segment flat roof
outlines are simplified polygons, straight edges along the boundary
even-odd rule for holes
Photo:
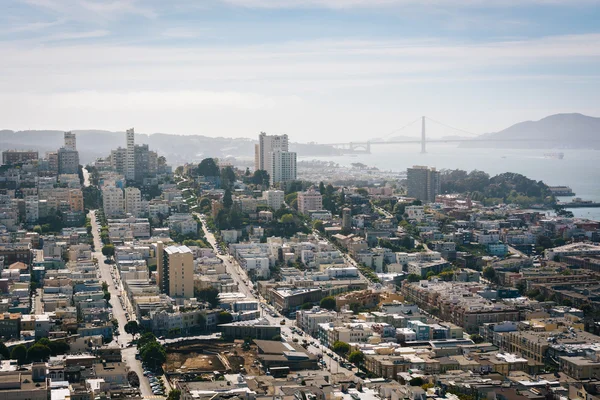
[[[184,246],[169,246],[164,249],[168,254],[187,253],[192,253],[192,252],[189,248],[189,247],[182,245]]]

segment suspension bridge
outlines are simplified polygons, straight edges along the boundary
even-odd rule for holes
[[[420,144],[421,149],[421,153],[427,153],[427,143],[453,143],[476,142],[516,142],[539,141],[531,139],[512,139],[490,138],[482,137],[477,134],[453,127],[427,117],[423,116],[398,129],[391,132],[382,138],[376,140],[361,142],[330,143],[326,144],[344,152],[350,154],[371,154],[371,146],[398,144]],[[426,121],[432,122],[453,130],[458,131],[472,137],[454,139],[450,138],[446,139],[427,139],[426,134]],[[417,121],[421,121],[421,138],[402,140],[384,140],[393,134],[413,126]]]

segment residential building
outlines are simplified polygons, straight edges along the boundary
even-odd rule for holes
[[[70,210],[74,212],[83,212],[84,210],[84,205],[83,194],[81,190],[82,189],[72,189],[70,190],[69,191],[69,202]]]
[[[135,217],[140,217],[142,213],[142,201],[141,192],[138,188],[134,187],[127,187],[124,191],[125,197],[124,195],[125,201],[125,213],[130,214]]]
[[[266,170],[271,175],[269,164],[270,155],[269,154],[275,151],[281,151],[288,152],[288,137],[286,134],[282,135],[268,135],[264,132],[261,132],[259,136],[259,142],[256,146],[255,153],[255,170]]]
[[[263,199],[267,201],[267,206],[275,210],[279,210],[284,203],[285,195],[284,191],[280,190],[267,190],[263,192]]]
[[[58,150],[58,174],[77,174],[79,169],[79,155],[78,151],[63,147]]]
[[[436,197],[440,192],[441,189],[440,172],[433,168],[429,168],[426,166],[415,166],[407,169],[407,196],[415,198],[424,202],[434,202]]]
[[[158,284],[161,292],[176,298],[192,298],[194,294],[194,276],[193,253],[187,246],[169,246],[163,249],[163,243],[159,241],[157,244],[157,256]]]
[[[178,214],[174,214],[168,217],[168,225],[170,230],[182,235],[186,235],[191,234],[196,235],[198,232],[198,224],[191,214],[182,213]]]
[[[297,179],[297,155],[295,152],[281,151],[275,151],[270,153],[270,164],[268,170],[270,178],[270,184],[273,185],[293,181]]]
[[[135,161],[135,136],[134,129],[132,128],[126,131],[126,146],[125,173],[125,178],[132,181],[135,180],[135,168],[136,170]]]
[[[122,216],[125,212],[124,203],[123,193],[122,189],[115,187],[111,187],[109,186],[102,189],[103,205],[104,211],[106,218],[114,218]]]
[[[28,161],[37,160],[39,156],[38,152],[29,150],[30,151],[12,150],[6,150],[2,152],[2,164],[7,165],[27,162]]]
[[[314,211],[323,210],[322,201],[322,195],[317,191],[313,189],[310,189],[304,192],[298,192],[297,202],[298,204],[298,212],[306,214],[310,211]]]
[[[337,317],[337,313],[333,311],[326,310],[319,307],[314,307],[309,310],[299,310],[296,314],[296,325],[301,329],[312,336],[317,336],[319,329],[319,324],[333,322]]]
[[[409,206],[405,207],[405,209],[406,214],[407,213],[409,221],[410,220],[414,220],[419,221],[419,222],[423,220],[425,215],[424,212],[424,207],[422,206]]]

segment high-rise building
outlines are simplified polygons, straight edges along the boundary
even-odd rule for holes
[[[126,162],[127,152],[125,148],[120,147],[111,151],[110,160],[111,168],[115,171],[120,174],[125,175],[126,166],[127,160]]]
[[[48,171],[52,172],[53,173],[58,174],[59,168],[58,152],[46,152],[46,157],[48,161]]]
[[[413,197],[424,202],[434,202],[436,197],[440,192],[441,185],[440,176],[440,172],[434,168],[430,168],[426,166],[415,166],[407,169],[407,194],[409,197]]]
[[[262,132],[259,136],[259,142],[255,148],[255,170],[264,170],[268,172],[271,184],[291,181],[296,179],[296,153],[289,151],[287,134],[281,135],[269,135]]]
[[[69,199],[70,211],[79,212],[83,212],[84,210],[84,203],[83,194],[81,190],[82,189],[72,189],[70,190],[69,191]]]
[[[130,214],[135,217],[139,217],[142,212],[142,203],[141,192],[138,188],[132,187],[126,187],[125,190],[125,213]]]
[[[79,164],[79,155],[78,151],[63,147],[58,150],[58,174],[78,174]]]
[[[124,204],[123,193],[122,189],[115,187],[108,186],[103,188],[102,193],[104,213],[107,218],[117,218],[123,216],[124,212]]]
[[[271,185],[288,182],[295,180],[297,175],[296,169],[297,161],[295,152],[279,151],[279,150],[270,153],[271,158],[269,167],[267,168],[270,178],[270,183]]]
[[[125,176],[126,180],[135,180],[135,168],[136,170],[135,161],[135,141],[134,136],[135,136],[133,128],[126,130],[126,152],[125,171]]]
[[[310,189],[304,192],[298,192],[297,200],[298,208],[299,213],[308,213],[308,211],[316,211],[323,210],[322,201],[322,195],[317,191]]]
[[[76,143],[76,136],[74,133],[70,132],[65,132],[64,135],[64,147],[70,150],[77,150]]]
[[[194,294],[194,275],[193,254],[187,246],[169,246],[165,248],[162,242],[158,241],[156,247],[158,280],[159,290],[171,297],[178,298],[191,298]]]
[[[352,225],[352,222],[351,209],[347,207],[344,207],[342,211],[342,228],[347,230],[351,229]]]

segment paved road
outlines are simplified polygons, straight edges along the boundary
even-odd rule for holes
[[[118,320],[119,336],[116,338],[117,344],[125,346],[134,338],[123,330],[127,321],[124,308],[119,299],[122,292],[122,287],[118,272],[114,265],[105,263],[106,257],[101,253],[102,245],[98,229],[99,225],[96,221],[95,210],[91,210],[88,215],[91,221],[94,240],[95,251],[92,256],[97,259],[101,281],[107,282],[111,297],[110,301],[112,308],[113,318]],[[143,369],[140,361],[135,358],[137,351],[136,347],[124,348],[122,352],[123,361],[129,366],[130,370],[135,371],[140,379],[140,389],[143,396],[153,396],[148,380],[143,375]]]

